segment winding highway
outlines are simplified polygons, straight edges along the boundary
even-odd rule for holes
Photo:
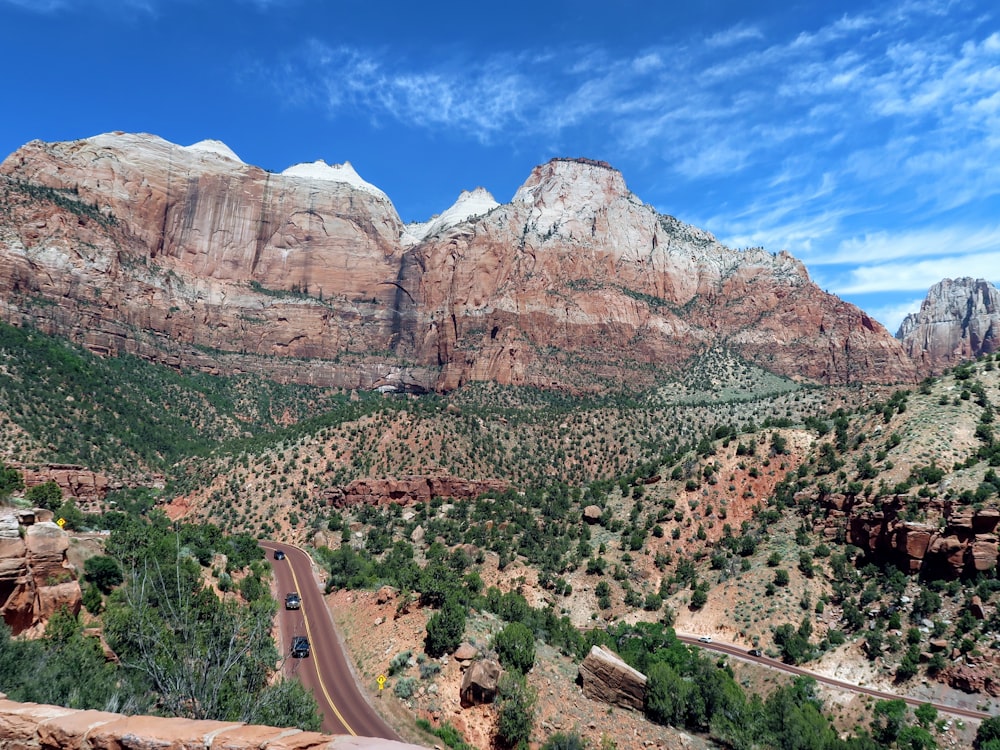
[[[300,548],[284,543],[268,541],[260,543],[272,564],[280,609],[278,618],[280,647],[285,656],[283,668],[286,675],[297,677],[315,696],[323,717],[322,731],[332,734],[348,734],[401,741],[400,737],[377,714],[357,684],[313,570],[311,558]],[[941,712],[968,719],[981,720],[992,716],[987,712],[887,692],[839,680],[764,656],[751,656],[746,648],[689,634],[675,633],[682,642],[790,674],[810,677],[823,684],[883,700],[901,699],[913,707],[928,703]],[[293,658],[290,654],[291,638],[303,635],[309,639],[311,654],[305,658]],[[301,597],[301,609],[289,610],[283,608],[285,594],[296,591]],[[274,553],[279,550],[285,554],[284,560],[274,559]]]
[[[884,700],[900,699],[912,706],[919,706],[928,703],[939,711],[960,717],[978,720],[989,718],[991,714],[980,711],[882,691],[839,680],[764,656],[756,657],[749,654],[747,648],[721,642],[705,641],[701,637],[675,632],[677,638],[686,644],[729,655],[773,669],[796,675],[810,677],[823,684]]]
[[[331,734],[345,734],[402,741],[400,737],[381,719],[358,687],[314,573],[311,558],[298,547],[278,542],[266,541],[261,543],[274,570],[275,594],[279,604],[278,626],[279,634],[279,649],[284,655],[283,670],[286,676],[295,676],[314,694],[323,717],[322,731]],[[290,654],[291,640],[296,636],[306,636],[310,644],[310,656],[303,658],[293,658]],[[301,596],[301,607],[296,610],[284,609],[285,595],[295,591]],[[278,549],[285,554],[285,560],[275,559],[274,554]]]

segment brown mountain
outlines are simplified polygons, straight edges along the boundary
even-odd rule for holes
[[[960,362],[993,352],[1000,348],[1000,291],[987,280],[964,277],[956,279],[945,279],[931,287],[918,312],[908,315],[903,321],[897,334],[908,354],[925,372],[938,373]]]
[[[276,175],[246,164],[217,141],[180,147],[153,136],[113,133],[73,142],[27,144],[0,164],[0,318],[32,324],[86,343],[95,350],[130,351],[168,363],[229,371],[254,368],[282,379],[347,386],[448,390],[472,379],[585,390],[647,385],[707,347],[721,345],[775,372],[825,383],[914,381],[917,371],[899,343],[863,311],[815,287],[801,263],[786,253],[728,249],[705,232],[658,213],[629,192],[619,171],[594,161],[557,159],[536,168],[508,204],[498,205],[483,191],[463,194],[461,201],[429,224],[404,226],[388,198],[345,165],[303,164]]]

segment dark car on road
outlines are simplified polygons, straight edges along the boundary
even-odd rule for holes
[[[296,636],[292,638],[291,651],[292,658],[304,658],[309,656],[310,652],[310,645],[308,639],[304,636]]]
[[[274,559],[277,560],[284,560],[285,558],[285,553],[281,550],[275,550],[274,553]]]
[[[297,592],[291,592],[286,595],[285,600],[285,608],[289,610],[296,610],[301,608],[301,598]]]
[[[748,651],[748,655],[752,657],[762,657],[762,650],[755,648]]]

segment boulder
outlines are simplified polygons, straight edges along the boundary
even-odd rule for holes
[[[498,662],[492,659],[485,659],[476,662],[465,671],[460,688],[460,702],[463,707],[469,707],[474,705],[492,703],[496,697],[498,683],[502,670]]]
[[[985,620],[986,617],[982,601],[980,596],[974,595],[970,601],[969,608],[970,613],[978,620]]]
[[[984,572],[992,569],[997,565],[998,551],[998,545],[997,536],[990,534],[978,534],[969,549],[969,553],[971,558],[970,562],[975,571]]]
[[[647,677],[628,665],[617,655],[598,646],[593,646],[579,667],[579,675],[585,697],[606,703],[636,710],[643,710]]]
[[[473,659],[478,655],[479,651],[475,646],[467,642],[463,642],[454,653],[453,656],[457,661],[469,661]]]
[[[82,594],[74,568],[65,557],[69,544],[68,536],[54,522],[38,520],[37,513],[34,523],[26,527],[19,527],[17,516],[12,512],[0,516],[0,614],[15,636],[24,632],[40,632],[51,615],[63,607],[74,614],[79,613],[82,603]]]
[[[587,505],[583,511],[583,520],[589,524],[596,524],[600,522],[603,514],[603,510],[600,506],[594,505]]]

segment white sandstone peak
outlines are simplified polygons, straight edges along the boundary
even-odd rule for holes
[[[454,204],[440,214],[423,223],[414,223],[407,225],[404,236],[404,241],[410,244],[420,241],[445,229],[462,223],[474,217],[484,215],[500,205],[486,188],[478,187],[471,191],[462,191]]]
[[[224,143],[218,140],[210,139],[206,139],[182,148],[188,151],[193,151],[212,154],[244,164],[238,155]]]
[[[328,165],[324,160],[318,160],[313,162],[296,164],[284,170],[281,174],[286,177],[336,182],[350,185],[359,190],[381,197],[388,201],[388,196],[377,187],[361,178],[349,161],[339,164]]]

